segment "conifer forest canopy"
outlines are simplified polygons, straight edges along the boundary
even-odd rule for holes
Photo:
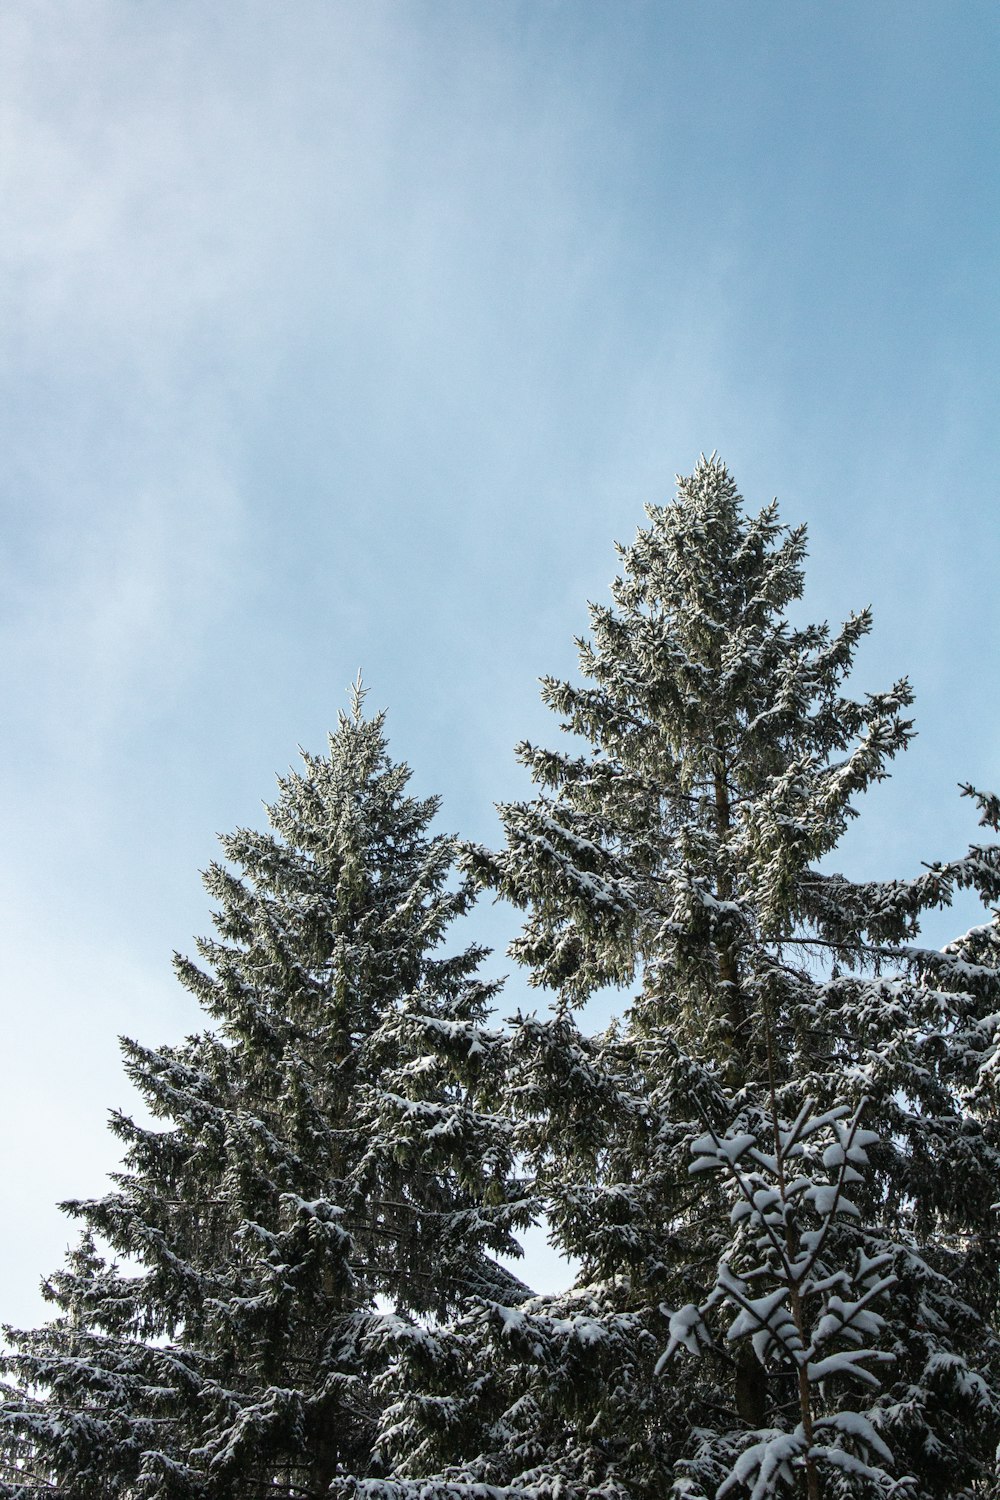
[[[609,604],[592,605],[577,680],[542,679],[542,696],[567,738],[516,748],[533,790],[500,810],[504,838],[496,850],[435,831],[436,800],[415,797],[359,682],[326,747],[279,780],[266,832],[238,828],[205,874],[214,931],[174,968],[204,1013],[204,1029],[171,1047],[124,1039],[123,1060],[154,1124],[112,1114],[122,1162],[107,1194],[63,1204],[79,1238],[44,1286],[53,1317],[42,1328],[6,1331],[0,1428],[0,1497],[114,1500],[762,1500],[771,1497],[967,1500],[1000,1494],[1000,1114],[1000,798],[970,785],[984,841],[897,879],[857,880],[836,872],[837,843],[913,733],[907,680],[852,698],[851,662],[872,621],[864,609],[838,628],[798,623],[806,538],[769,504],[755,514],[713,454],[623,547]],[[524,920],[510,954],[540,993],[538,1010],[506,1019],[498,984],[481,978],[484,949],[456,942],[454,926],[480,894],[512,903]],[[539,1222],[577,1271],[568,1289],[539,1296],[515,1274],[521,1232]],[[978,897],[983,919],[939,949],[921,943],[921,918],[962,892]],[[606,1030],[588,1029],[584,1006],[609,985],[628,999]]]

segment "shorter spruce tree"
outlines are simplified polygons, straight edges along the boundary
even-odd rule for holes
[[[374,1350],[381,1329],[445,1318],[472,1292],[515,1301],[525,1290],[494,1256],[517,1250],[509,1231],[523,1211],[512,1194],[509,1131],[469,1101],[469,1084],[495,1067],[492,1036],[481,1029],[495,989],[475,977],[483,949],[441,954],[445,929],[470,906],[469,883],[452,879],[454,840],[428,832],[438,802],[407,795],[408,768],[388,759],[382,717],[364,718],[360,685],[323,758],[303,754],[303,769],[280,779],[267,833],[243,829],[221,841],[225,859],[206,872],[217,936],[199,943],[200,965],[178,957],[177,976],[205,1010],[211,1027],[178,1046],[155,1048],[124,1041],[125,1068],[158,1124],[151,1130],[118,1113],[111,1126],[125,1145],[125,1161],[108,1195],[63,1205],[83,1226],[82,1241],[44,1286],[56,1319],[32,1333],[10,1331],[0,1428],[0,1496],[59,1495],[69,1500],[251,1500],[255,1497],[320,1497],[344,1474],[370,1474],[380,1411],[373,1389]]]

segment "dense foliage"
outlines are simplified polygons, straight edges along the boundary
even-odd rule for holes
[[[527,912],[513,953],[556,998],[550,1018],[518,1017],[510,1036],[507,1108],[557,1243],[581,1265],[572,1291],[509,1308],[481,1302],[435,1343],[435,1360],[399,1351],[399,1404],[390,1438],[398,1473],[477,1481],[543,1496],[582,1495],[864,1494],[899,1490],[919,1497],[970,1496],[990,1485],[1000,1422],[997,1057],[1000,945],[993,920],[939,952],[918,946],[919,916],[968,886],[994,906],[1000,898],[1000,860],[994,845],[905,881],[858,883],[832,871],[828,861],[860,796],[909,740],[907,683],[856,701],[843,692],[856,647],[871,625],[866,611],[839,630],[790,624],[787,609],[801,595],[804,531],[782,528],[773,505],[749,518],[725,466],[711,458],[621,553],[612,606],[592,608],[592,640],[579,642],[582,684],[545,680],[542,695],[574,738],[566,751],[520,746],[538,795],[502,809],[507,847],[467,854],[477,878]],[[574,1010],[607,985],[638,986],[624,1019],[597,1037],[579,1031]],[[868,1146],[828,1136],[848,1116]],[[704,1173],[708,1141],[729,1170]],[[979,798],[984,821],[996,827],[996,800]]]
[[[749,516],[724,464],[705,458],[626,548],[610,606],[594,607],[578,683],[545,679],[542,694],[572,738],[563,751],[521,745],[536,793],[503,809],[504,848],[465,847],[465,876],[525,912],[512,953],[553,1005],[491,1031],[474,949],[449,961],[432,956],[448,921],[469,906],[469,885],[446,885],[454,844],[426,834],[434,806],[404,797],[405,769],[387,763],[380,720],[344,719],[327,758],[283,782],[270,835],[236,834],[207,882],[221,909],[203,969],[178,965],[215,1025],[177,1050],[126,1046],[126,1064],[166,1131],[117,1120],[127,1164],[109,1198],[68,1206],[87,1226],[82,1245],[49,1287],[61,1315],[45,1329],[16,1336],[5,1410],[7,1497],[36,1492],[133,1497],[350,1494],[370,1500],[597,1500],[754,1500],[782,1496],[973,1500],[996,1492],[1000,1409],[1000,921],[1000,851],[990,842],[907,880],[857,881],[835,872],[831,859],[860,798],[910,740],[908,683],[854,699],[845,685],[870,616],[854,614],[839,631],[790,619],[803,587],[804,530],[783,527],[773,504]],[[569,1291],[535,1297],[495,1260],[538,1209],[578,1271]],[[980,896],[987,919],[940,951],[920,944],[920,918],[962,888]],[[630,994],[622,1018],[595,1036],[582,1026],[581,1008],[611,985]],[[1000,801],[967,788],[987,829],[1000,828]],[[106,1263],[101,1245],[129,1259],[124,1271]]]
[[[204,968],[178,957],[176,970],[214,1025],[180,1046],[155,1049],[124,1042],[125,1067],[158,1124],[150,1129],[118,1114],[112,1124],[126,1146],[125,1165],[107,1197],[65,1205],[86,1226],[81,1245],[46,1286],[59,1316],[39,1331],[13,1335],[7,1368],[19,1384],[7,1391],[2,1495],[53,1493],[71,1497],[320,1496],[342,1472],[369,1472],[379,1405],[371,1390],[371,1335],[400,1315],[441,1319],[472,1293],[516,1298],[520,1285],[492,1256],[510,1249],[509,1144],[503,1127],[470,1105],[464,1080],[490,1068],[478,1031],[493,991],[474,977],[481,950],[443,957],[437,951],[446,927],[470,904],[467,886],[450,880],[455,841],[426,831],[438,804],[406,796],[407,768],[387,760],[381,717],[364,720],[359,692],[324,757],[304,756],[304,769],[282,779],[267,834],[244,830],[222,840],[226,863],[211,866],[204,883],[217,904],[216,937],[199,945]],[[122,1268],[108,1263],[98,1244],[125,1259]]]

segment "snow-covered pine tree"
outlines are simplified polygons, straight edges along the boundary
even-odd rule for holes
[[[592,641],[579,641],[583,685],[545,679],[542,694],[575,742],[561,753],[522,744],[519,754],[539,789],[534,800],[502,807],[506,849],[468,851],[477,879],[528,913],[512,953],[556,998],[554,1015],[518,1017],[511,1036],[507,1109],[557,1244],[582,1265],[571,1291],[510,1306],[486,1299],[417,1352],[401,1342],[396,1354],[397,1398],[382,1440],[399,1477],[433,1475],[420,1494],[483,1482],[530,1496],[682,1497],[869,1494],[893,1487],[924,1500],[995,1494],[1000,1431],[998,1063],[1000,858],[994,844],[906,881],[857,882],[830,871],[828,859],[866,790],[910,739],[908,684],[855,700],[842,691],[870,614],[852,615],[841,630],[791,624],[787,607],[802,594],[805,533],[781,526],[774,503],[750,517],[725,466],[713,455],[680,483],[676,503],[648,509],[649,525],[624,549],[610,607],[592,607]],[[808,1160],[802,1186],[777,1185],[782,1141],[796,1150],[811,1107],[826,1130],[862,1107],[872,1166],[852,1187]],[[975,889],[995,916],[941,952],[919,946],[920,914],[950,901],[957,886]],[[691,1173],[691,1147],[740,1139],[757,1154],[749,1217],[733,1172]],[[623,1021],[597,1037],[581,1033],[573,1011],[606,985],[639,987]],[[766,1293],[787,1313],[794,1265],[804,1278],[794,1337],[775,1337],[746,1306]],[[997,829],[998,799],[979,797],[984,822]],[[835,1139],[826,1162],[850,1161],[851,1142]],[[789,1238],[771,1245],[777,1213]],[[850,1360],[861,1338],[873,1360]]]
[[[210,1017],[211,1028],[178,1046],[151,1049],[124,1041],[125,1068],[161,1127],[148,1129],[119,1113],[111,1125],[126,1146],[124,1166],[107,1197],[64,1205],[85,1227],[82,1243],[46,1287],[59,1315],[39,1331],[12,1333],[0,1427],[0,1495],[51,1494],[79,1500],[208,1500],[322,1496],[344,1472],[369,1474],[378,1403],[372,1393],[371,1340],[381,1325],[445,1316],[470,1291],[514,1301],[524,1290],[492,1257],[511,1250],[510,1146],[502,1125],[469,1105],[466,1084],[493,1068],[491,1038],[479,1028],[494,988],[474,978],[483,950],[439,955],[444,930],[471,904],[468,883],[452,880],[455,840],[427,832],[438,802],[406,795],[408,768],[388,759],[382,717],[364,718],[360,685],[323,758],[305,754],[303,769],[281,778],[268,832],[242,830],[221,840],[226,862],[210,866],[204,883],[217,904],[215,938],[198,943],[203,967],[178,957],[176,972]]]

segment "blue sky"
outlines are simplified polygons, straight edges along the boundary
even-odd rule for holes
[[[851,872],[905,875],[976,836],[958,780],[998,786],[998,457],[1000,13],[992,3],[635,3],[631,0],[227,3],[8,0],[0,16],[0,350],[3,547],[0,605],[4,1067],[0,1152],[9,1229],[0,1239],[0,1319],[36,1321],[38,1276],[57,1265],[70,1235],[54,1200],[99,1192],[117,1154],[103,1123],[109,1106],[131,1107],[114,1037],[171,1040],[199,1023],[168,964],[209,921],[197,873],[214,855],[213,833],[253,820],[299,743],[317,749],[360,665],[419,790],[444,794],[444,824],[486,841],[496,836],[492,802],[523,790],[510,746],[553,733],[537,700],[537,675],[570,672],[588,598],[603,598],[623,540],[704,451],[720,450],[752,505],[778,495],[785,520],[810,525],[809,614],[832,619],[871,602],[877,630],[859,660],[859,689],[913,677],[920,735],[892,782],[873,795],[842,856]],[[483,909],[478,931],[502,947],[514,924],[500,909]]]

